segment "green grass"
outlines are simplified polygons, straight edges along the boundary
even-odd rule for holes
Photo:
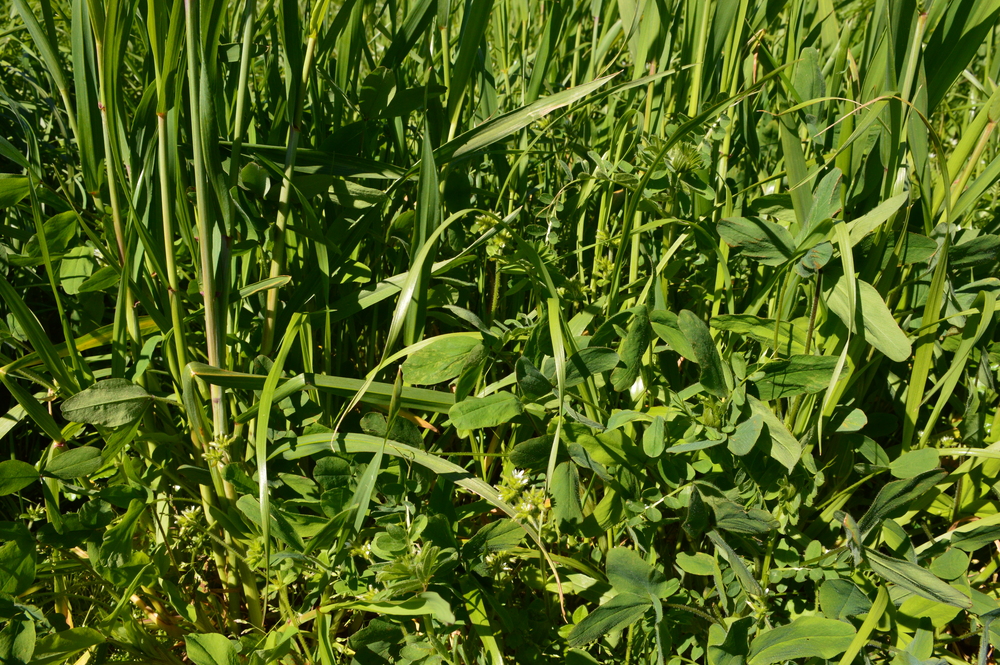
[[[439,0],[225,3],[214,0],[10,0],[0,22],[0,451],[0,661],[31,663],[574,663],[741,664],[991,662],[997,627],[1000,522],[997,298],[1000,294],[998,1],[794,0],[783,2]]]

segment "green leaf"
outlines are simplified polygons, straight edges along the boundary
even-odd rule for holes
[[[731,217],[720,221],[718,225],[718,233],[727,244],[740,249],[743,256],[768,266],[779,266],[791,259],[795,252],[794,240],[786,228],[761,218]]]
[[[78,627],[50,634],[37,640],[34,655],[37,660],[45,657],[58,655],[66,658],[78,652],[104,642],[105,638],[100,632],[92,628]]]
[[[86,476],[98,470],[102,464],[101,453],[99,449],[87,446],[65,451],[55,455],[46,465],[42,471],[44,475],[67,480]]]
[[[653,604],[649,598],[628,593],[620,593],[596,609],[576,625],[570,633],[566,642],[572,647],[581,646],[594,641],[613,631],[621,629],[639,620]]]
[[[584,520],[580,496],[580,482],[578,468],[573,462],[565,461],[556,465],[551,482],[549,486],[553,501],[553,517],[564,529],[569,525],[578,525]]]
[[[722,630],[722,626],[718,624],[711,626],[708,649],[708,664],[713,665],[744,665],[749,654],[749,633],[754,624],[753,617],[746,617],[732,621],[723,641],[717,641],[713,634],[717,635]]]
[[[855,300],[855,312],[851,311],[847,280],[841,277],[828,291],[825,287],[827,305],[853,332],[858,333],[857,321],[863,322],[863,335],[866,341],[893,361],[901,362],[909,358],[911,351],[911,343],[898,325],[876,289],[870,284],[860,279],[856,280],[858,291]]]
[[[22,176],[11,176],[4,174],[0,179],[0,209],[10,207],[17,204],[29,194],[30,190],[29,178]]]
[[[35,579],[37,555],[34,539],[26,526],[20,523],[10,522],[0,522],[0,571],[0,593],[16,596],[29,588]]]
[[[892,216],[909,198],[909,193],[903,193],[890,198],[884,201],[867,213],[848,223],[849,237],[849,243],[852,247],[877,228]]]
[[[775,329],[774,320],[744,314],[738,315],[722,315],[714,317],[710,320],[710,324],[713,329],[733,332],[761,343],[766,348],[773,348],[775,340]],[[778,352],[784,356],[799,355],[804,354],[806,332],[801,326],[797,327],[786,321],[781,321],[778,327]]]
[[[995,265],[1000,258],[1000,236],[988,234],[984,234],[957,245],[952,245],[948,252],[948,268],[961,269],[989,263]]]
[[[666,442],[666,426],[663,416],[656,416],[643,432],[642,445],[644,453],[651,458],[657,458],[663,453]]]
[[[687,358],[694,358],[694,351],[681,329],[678,322],[678,316],[672,312],[661,310],[654,310],[649,314],[652,329],[656,335],[682,357]]]
[[[695,314],[688,310],[683,310],[678,318],[678,324],[694,353],[693,360],[699,364],[701,371],[700,381],[707,391],[719,398],[725,399],[729,393],[726,383],[721,358],[708,329],[704,322]]]
[[[6,665],[29,665],[35,663],[32,659],[36,640],[36,633],[34,621],[27,612],[19,611],[9,620],[0,632],[0,661]]]
[[[811,248],[799,261],[795,266],[795,270],[802,278],[808,278],[827,265],[833,254],[833,247],[830,242],[824,241]]]
[[[714,503],[713,508],[715,515],[717,528],[730,532],[751,535],[761,535],[775,530],[778,526],[778,522],[768,511],[757,508],[747,509],[731,501],[722,500]]]
[[[762,633],[752,641],[748,662],[749,665],[767,665],[793,659],[815,657],[829,659],[843,652],[850,646],[855,634],[855,628],[846,622],[812,616],[814,617],[801,617],[789,624],[771,629]]]
[[[456,429],[467,430],[494,427],[507,422],[524,412],[523,406],[519,399],[511,393],[505,392],[499,392],[480,398],[472,397],[456,404],[449,409],[449,416],[453,425]]]
[[[788,430],[783,423],[771,410],[766,404],[749,395],[746,400],[750,403],[752,414],[760,416],[767,428],[771,441],[770,456],[791,471],[799,461],[802,453],[802,445]]]
[[[707,534],[709,539],[716,547],[717,553],[723,557],[729,564],[744,590],[749,594],[755,596],[762,596],[764,592],[759,583],[736,552],[732,548],[714,529]]]
[[[865,556],[872,570],[885,579],[926,599],[963,608],[970,608],[973,604],[969,597],[957,589],[944,582],[928,570],[908,561],[884,556],[869,548],[865,548]]]
[[[271,504],[268,511],[269,521],[269,535],[273,535],[277,538],[296,551],[302,552],[305,548],[302,538],[288,520],[277,507]],[[244,495],[237,500],[236,505],[245,516],[258,526],[262,527],[263,523],[260,502],[254,496]]]
[[[491,553],[511,550],[519,546],[525,535],[524,529],[515,522],[509,519],[501,519],[490,522],[483,527],[471,538],[465,544],[462,549],[463,557],[471,559]]]
[[[39,475],[36,469],[31,465],[18,460],[5,460],[0,463],[0,496],[11,494],[19,491],[35,482],[39,479]]]
[[[644,561],[639,553],[633,549],[622,547],[616,547],[609,550],[607,557],[607,570],[608,580],[617,591],[641,596],[646,595],[658,598],[666,597],[676,589],[676,580],[667,580],[663,573]]]
[[[690,574],[705,576],[714,575],[716,562],[714,558],[706,553],[700,552],[690,555],[682,552],[677,554],[676,559],[676,563],[681,569]]]
[[[869,533],[881,525],[883,519],[907,508],[911,502],[921,497],[945,477],[947,473],[940,469],[933,469],[917,475],[911,478],[888,482],[879,492],[869,509],[859,521],[858,526],[863,539],[867,539]]]
[[[78,293],[102,292],[112,287],[118,283],[119,277],[119,273],[113,268],[109,266],[105,266],[100,268],[96,271],[82,283],[78,287]]]
[[[455,617],[449,603],[438,594],[434,592],[425,592],[416,597],[402,601],[354,601],[330,605],[323,608],[324,612],[334,609],[349,609],[380,614],[399,616],[418,616],[429,615],[445,624],[455,624]]]
[[[818,597],[821,609],[826,616],[832,619],[842,619],[867,613],[872,607],[871,601],[858,586],[849,580],[843,579],[825,580],[820,587]]]
[[[566,359],[564,386],[564,390],[580,384],[590,377],[615,369],[620,361],[619,355],[611,349],[603,347],[587,347],[573,354]],[[551,382],[555,381],[555,364],[553,359],[546,357],[541,373]]]
[[[912,478],[935,470],[939,464],[939,458],[938,451],[932,448],[924,448],[904,453],[890,463],[889,468],[890,472],[894,477],[902,479]]]
[[[237,642],[230,640],[223,635],[216,633],[192,633],[184,636],[185,644],[188,658],[196,665],[239,665],[240,661],[238,655],[239,651]]]
[[[458,376],[471,357],[478,356],[477,351],[481,351],[481,336],[458,336],[444,335],[432,339],[428,345],[409,355],[402,366],[404,381],[416,385],[432,385],[453,379]]]
[[[611,375],[611,382],[614,390],[621,392],[630,388],[639,376],[642,365],[642,358],[649,345],[652,335],[652,331],[646,307],[642,305],[635,307],[633,319],[630,324],[625,338],[619,346],[618,354],[626,367],[616,367]]]
[[[730,436],[727,443],[729,449],[734,455],[741,456],[748,454],[752,449],[758,440],[763,429],[764,425],[763,417],[759,415],[752,415],[749,419],[737,426],[734,432]]]
[[[829,356],[797,355],[787,359],[767,363],[757,372],[750,377],[756,386],[761,400],[766,401],[802,394],[813,394],[827,388],[838,361],[837,357]]]
[[[552,384],[531,362],[527,357],[521,356],[517,361],[515,365],[515,375],[518,386],[524,396],[529,399],[537,399],[546,395],[552,391]]]
[[[62,416],[70,421],[90,424],[113,428],[129,424],[139,418],[152,402],[152,397],[141,387],[121,377],[100,381],[64,401],[61,407]]]

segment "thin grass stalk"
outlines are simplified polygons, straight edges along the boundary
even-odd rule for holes
[[[283,274],[285,267],[285,231],[290,209],[290,198],[298,143],[301,132],[301,119],[309,77],[314,58],[317,39],[315,30],[308,38],[293,119],[289,130],[282,184],[279,196],[277,217],[274,226],[274,244],[269,274],[269,278],[275,278]],[[278,289],[272,289],[268,291],[265,308],[261,347],[261,354],[267,356],[273,350],[279,293]]]
[[[221,343],[215,293],[216,289],[212,247],[212,230],[209,225],[209,207],[207,197],[208,182],[203,161],[202,135],[198,124],[200,118],[198,93],[199,68],[201,53],[197,36],[198,0],[185,0],[186,35],[188,55],[188,76],[191,122],[191,133],[196,201],[195,220],[199,236],[200,277],[205,313],[207,355],[209,364],[221,368]],[[219,442],[229,429],[225,413],[224,393],[221,387],[212,385],[210,389],[213,418],[214,437]]]

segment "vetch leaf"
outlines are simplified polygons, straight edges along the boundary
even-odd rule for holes
[[[762,633],[752,641],[748,662],[749,665],[767,665],[793,659],[815,657],[829,659],[843,652],[850,646],[855,634],[855,628],[846,622],[812,616],[798,618],[790,624],[777,627]]]
[[[129,424],[141,416],[153,399],[142,387],[122,378],[114,378],[100,381],[64,401],[61,408],[63,417],[70,421],[114,428]]]
[[[455,428],[465,430],[477,429],[497,426],[507,422],[524,412],[523,405],[515,395],[507,392],[499,392],[480,398],[472,397],[456,404],[449,409],[449,416]]]
[[[665,422],[662,416],[656,416],[643,433],[642,444],[644,453],[651,458],[657,458],[663,453],[666,441],[666,431]]]

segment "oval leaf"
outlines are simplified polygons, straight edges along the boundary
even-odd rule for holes
[[[6,460],[0,463],[0,496],[8,495],[19,491],[35,482],[39,477],[37,470],[31,465],[18,460]]]
[[[778,627],[763,633],[752,641],[748,665],[765,665],[799,658],[816,657],[829,659],[843,652],[850,646],[855,634],[853,626],[845,622],[817,617],[801,617],[790,624]]]
[[[472,397],[456,404],[449,409],[449,416],[454,426],[458,429],[466,430],[493,427],[509,421],[523,412],[523,405],[515,395],[505,392],[500,392],[480,398]]]
[[[96,471],[101,466],[102,462],[100,450],[86,446],[66,451],[53,457],[43,470],[45,475],[64,480],[72,479],[86,476]]]
[[[118,427],[131,423],[141,416],[152,400],[151,396],[141,387],[125,379],[117,378],[100,381],[66,400],[61,407],[63,417],[70,421],[109,427]]]

